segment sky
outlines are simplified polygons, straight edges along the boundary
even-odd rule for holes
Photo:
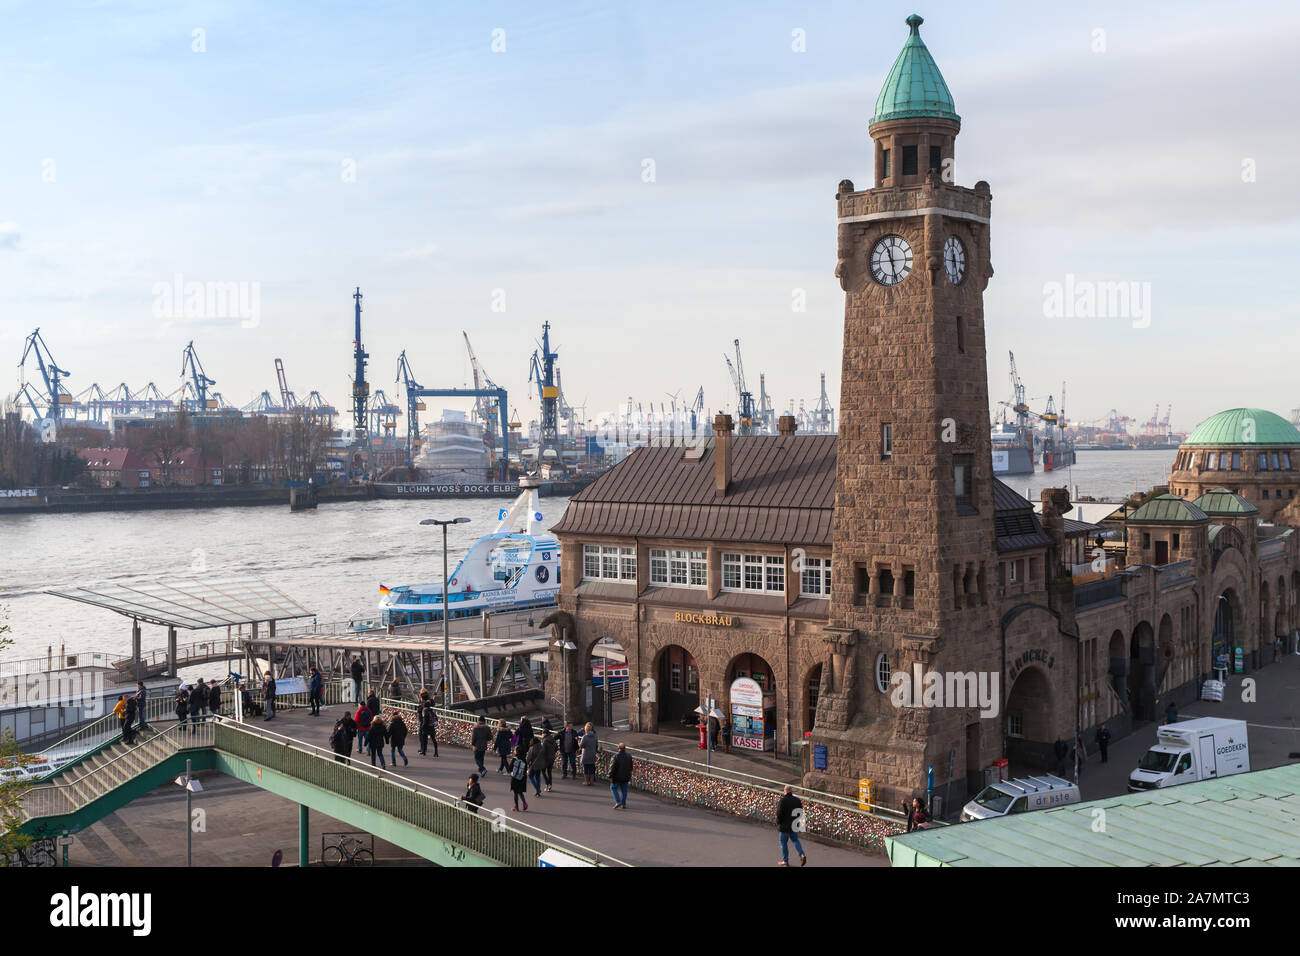
[[[38,327],[75,395],[91,385],[178,388],[183,348],[192,341],[217,391],[237,406],[276,386],[274,359],[282,357],[291,388],[346,405],[352,365],[352,292],[361,287],[371,386],[397,397],[396,358],[403,349],[423,386],[460,387],[470,379],[462,331],[524,422],[539,415],[527,363],[548,320],[568,400],[591,420],[625,402],[689,402],[702,386],[708,410],[735,405],[724,356],[739,338],[750,388],[763,372],[776,409],[817,401],[819,373],[838,402],[844,299],[836,278],[835,190],[842,178],[870,186],[869,118],[914,11],[963,118],[956,148],[956,182],[991,184],[993,277],[984,296],[991,402],[1010,398],[1006,353],[1012,350],[1034,407],[1065,389],[1070,420],[1099,420],[1112,408],[1143,421],[1158,404],[1183,431],[1222,407],[1261,406],[1288,416],[1300,400],[1292,369],[1300,341],[1297,221],[1300,177],[1300,88],[1293,76],[1300,6],[1282,3],[925,4],[851,3],[72,3],[0,1],[0,124],[0,368],[0,394],[14,390],[25,337]],[[1148,308],[1118,315],[1052,310],[1048,289],[1122,281]],[[239,289],[244,305],[190,315],[167,289]]]

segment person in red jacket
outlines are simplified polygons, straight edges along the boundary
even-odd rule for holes
[[[369,742],[369,733],[372,723],[373,715],[369,708],[364,704],[359,705],[354,715],[354,719],[358,729],[358,751],[363,754],[366,750]]]

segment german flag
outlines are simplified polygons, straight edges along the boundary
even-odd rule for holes
[[[391,589],[386,585],[380,584],[379,587],[379,592],[384,595],[391,593]]]

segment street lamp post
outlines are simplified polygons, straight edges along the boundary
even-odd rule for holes
[[[185,823],[187,834],[187,867],[192,867],[192,834],[193,830],[192,795],[197,792],[202,792],[202,784],[192,776],[192,760],[186,759],[186,773],[175,780],[176,785],[183,787],[186,792],[186,819]]]
[[[562,649],[563,671],[562,708],[562,715],[563,723],[567,725],[567,699],[569,691],[567,675],[567,655],[569,651],[576,650],[576,645],[567,639],[563,639],[554,643],[554,647]]]
[[[420,525],[440,525],[443,532],[443,562],[444,566],[443,585],[443,603],[442,612],[444,655],[443,662],[444,706],[450,709],[454,699],[449,650],[448,560],[447,555],[447,526],[451,524],[468,523],[470,519],[466,517],[457,517],[452,519],[443,520],[430,518],[421,520]]]

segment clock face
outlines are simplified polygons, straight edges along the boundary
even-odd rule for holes
[[[900,282],[907,277],[912,267],[913,255],[910,245],[899,235],[890,235],[879,240],[874,247],[871,256],[871,272],[877,282],[886,286],[891,286]]]
[[[966,256],[964,248],[960,240],[954,236],[949,236],[945,242],[943,250],[943,258],[945,270],[950,280],[953,285],[960,285],[964,279],[966,271]]]

